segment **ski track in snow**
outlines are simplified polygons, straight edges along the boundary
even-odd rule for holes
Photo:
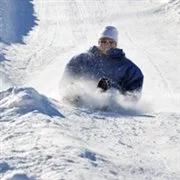
[[[180,43],[180,0],[160,0],[124,1],[114,0],[100,1],[65,1],[35,0],[24,8],[34,8],[35,14],[28,14],[34,22],[25,34],[21,34],[20,43],[4,44],[3,38],[10,43],[18,38],[13,29],[21,24],[15,19],[11,19],[14,3],[8,0],[2,0],[0,8],[0,71],[1,75],[0,112],[0,179],[6,180],[10,179],[37,180],[61,179],[74,180],[95,179],[110,180],[146,180],[180,180],[180,108],[180,85],[179,80],[180,72],[179,53]],[[65,65],[73,55],[85,50],[97,41],[99,30],[109,24],[117,26],[119,30],[119,46],[123,48],[128,57],[134,61],[143,71],[145,75],[144,93],[136,108],[129,109],[123,114],[117,111],[103,111],[93,108],[85,108],[74,107],[59,101],[59,83]],[[24,88],[17,87],[5,90],[13,85],[18,86],[24,86]],[[30,9],[25,9],[29,12],[34,12]],[[34,88],[25,88],[29,86]]]

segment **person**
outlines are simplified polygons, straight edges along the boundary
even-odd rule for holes
[[[125,95],[129,94],[133,94],[133,98],[137,100],[139,99],[142,89],[143,85],[143,79],[144,77],[139,67],[125,56],[125,54],[122,49],[117,48],[118,38],[118,31],[116,27],[112,26],[106,26],[102,31],[99,36],[98,45],[90,48],[87,52],[74,56],[69,62],[66,66],[64,73],[63,78],[70,79],[72,83],[74,79],[75,80],[87,79],[92,80],[96,83],[98,88],[99,88],[104,92],[110,89],[117,89],[121,94]]]

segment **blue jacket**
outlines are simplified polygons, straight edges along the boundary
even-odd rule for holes
[[[91,80],[93,80],[98,83],[98,82],[101,78],[105,78],[109,79],[111,87],[119,89],[121,93],[124,93],[128,91],[141,91],[143,84],[143,75],[141,71],[133,62],[126,58],[124,53],[122,49],[114,48],[116,49],[110,49],[107,54],[108,55],[103,55],[100,51],[97,46],[94,46],[87,51],[89,52],[83,53],[73,57],[67,65],[64,74],[64,76],[69,76],[73,78],[74,79],[83,78],[87,78]]]

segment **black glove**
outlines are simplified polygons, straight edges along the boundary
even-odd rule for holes
[[[103,91],[107,91],[110,87],[110,81],[106,78],[101,78],[99,82],[98,83],[97,87],[102,89]]]

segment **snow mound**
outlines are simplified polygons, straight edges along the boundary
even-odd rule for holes
[[[53,103],[45,96],[38,93],[35,89],[31,88],[22,88],[12,87],[5,91],[0,92],[0,111],[3,113],[7,113],[11,115],[15,115],[18,114],[23,115],[27,113],[36,111],[41,113],[52,117],[55,116],[62,116],[62,115],[57,109]]]

